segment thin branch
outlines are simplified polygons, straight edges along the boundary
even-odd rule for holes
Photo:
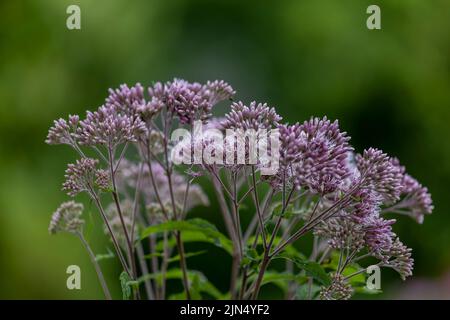
[[[147,264],[144,255],[144,251],[142,247],[142,244],[140,242],[136,245],[136,249],[140,265],[141,270],[144,275],[149,274],[149,272]],[[152,300],[155,299],[154,291],[152,287],[152,285],[150,279],[145,279],[144,284],[148,299]]]
[[[83,245],[88,253],[92,263],[96,271],[98,278],[103,290],[106,299],[108,300],[112,300],[112,298],[104,277],[100,267],[93,251],[81,232],[77,232],[76,234],[81,241]]]
[[[122,265],[124,271],[128,273],[131,277],[131,273],[127,264],[125,261],[118,242],[115,236],[111,226],[107,218],[103,208],[99,199],[95,192],[94,192],[92,188],[89,192],[89,193],[94,200],[95,203],[107,228],[112,240],[117,255]]]
[[[258,195],[256,187],[256,183],[255,170],[254,165],[251,166],[252,170],[252,179],[254,190],[253,188],[254,194],[254,199],[257,213],[259,221],[260,227],[260,231],[262,236],[264,248],[267,248],[267,244],[266,235],[264,227],[263,217],[262,216],[259,204]]]

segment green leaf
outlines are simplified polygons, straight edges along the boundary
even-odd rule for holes
[[[198,294],[205,293],[207,294],[215,299],[224,299],[224,295],[211,283],[208,280],[201,272],[188,270],[188,277],[190,284],[190,289],[193,288],[196,292],[194,294],[198,297]],[[167,271],[164,276],[166,280],[167,279],[176,279],[181,281],[183,276],[181,269],[175,268]],[[162,281],[163,275],[159,272],[157,273],[148,274],[143,276],[138,279],[138,283],[141,283],[148,279],[154,279],[157,281]],[[180,293],[175,295],[170,296],[169,299],[185,299],[185,293]],[[192,296],[193,292],[190,292]],[[191,297],[194,298],[194,296]]]
[[[250,269],[251,270],[257,270],[262,259],[262,257],[263,253],[259,254],[257,250],[253,248],[247,248],[244,253],[244,255],[242,259],[241,260],[241,266],[242,268],[246,267]]]
[[[305,300],[314,299],[321,289],[321,287],[315,284],[311,284],[311,288],[308,283],[305,283],[305,284],[298,287],[296,294],[296,298],[299,300]]]
[[[261,285],[270,284],[272,284],[276,286],[282,290],[283,292],[287,292],[288,288],[288,283],[290,282],[294,282],[301,283],[304,279],[303,278],[291,273],[268,270],[264,274],[263,279],[261,283]],[[253,275],[249,277],[249,281],[251,282],[255,280],[257,276],[257,274],[253,274]]]
[[[295,275],[287,273],[280,273],[272,271],[267,271],[264,275],[262,282],[262,286],[263,285],[271,283],[275,285],[280,288],[283,292],[287,292],[288,288],[288,285],[289,281],[297,281],[297,277]]]
[[[187,258],[188,258],[200,255],[207,253],[206,249],[201,251],[186,253],[185,253],[184,257]],[[154,257],[164,257],[164,253],[159,252],[155,252],[157,253],[148,254],[143,257],[146,259],[151,259]],[[178,255],[175,256],[168,259],[168,261],[169,263],[178,261],[180,260],[180,256]]]
[[[98,254],[95,256],[95,260],[98,262],[100,261],[114,258],[115,256],[113,252],[109,252],[105,254]]]
[[[200,285],[201,287],[199,274],[194,274],[191,278],[190,289],[189,287],[190,291],[191,299],[194,300],[201,300],[202,297],[201,296],[200,289],[201,291]]]
[[[188,258],[200,255],[207,253],[207,250],[201,250],[203,251],[199,251],[190,253],[185,253],[184,257],[187,259]],[[169,259],[168,260],[169,264],[171,262],[175,262],[180,260],[180,256],[178,255],[175,256]]]
[[[289,255],[290,256],[294,256],[299,257],[304,259],[305,258],[303,254],[298,251],[294,246],[290,245],[283,250],[283,253],[276,255],[279,256],[284,253]],[[255,236],[250,236],[247,242],[247,246],[252,246],[255,240]],[[282,239],[282,238],[278,236],[274,238],[273,247],[275,247],[279,244]],[[258,237],[257,245],[262,245],[263,243],[262,237]]]
[[[317,262],[309,261],[298,256],[293,256],[286,253],[282,253],[274,258],[282,258],[290,260],[294,262],[296,266],[305,271],[306,275],[310,276],[324,285],[327,286],[331,285],[331,279],[323,267],[319,264]]]
[[[321,266],[316,262],[304,260],[296,259],[298,260],[294,261],[298,267],[304,270],[307,275],[312,277],[324,285],[327,286],[331,285],[331,279],[322,266]]]
[[[218,231],[214,225],[203,219],[197,218],[183,221],[170,221],[148,227],[141,234],[141,239],[144,239],[152,234],[170,231],[183,231],[181,235],[183,242],[196,241],[202,241],[211,243],[226,250],[230,255],[232,252],[232,242],[225,235]]]
[[[254,261],[258,261],[261,257],[255,249],[251,248],[247,250],[246,250],[245,254],[250,260]]]
[[[355,287],[359,287],[367,285],[366,284],[366,273],[360,273],[360,274],[353,276],[348,280],[351,285]],[[351,275],[355,273],[361,269],[362,268],[355,264],[346,267],[344,271],[343,270],[342,275],[346,277]]]
[[[160,258],[164,257],[164,253],[160,252],[156,252],[154,253],[148,254],[143,257],[146,259],[151,259],[155,257]]]
[[[216,241],[218,240],[207,235],[202,232],[183,231],[181,234],[181,238],[184,243],[196,242],[200,242],[209,243],[218,247],[225,250],[227,253],[232,254],[232,245],[231,241]],[[163,251],[164,245],[164,241],[158,241],[156,248],[157,251]],[[171,248],[176,245],[175,239],[172,238],[167,241],[167,247]]]

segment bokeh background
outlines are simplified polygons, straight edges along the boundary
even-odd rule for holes
[[[340,0],[300,0],[267,2],[234,0],[148,1],[2,0],[0,4],[0,298],[71,299],[90,299],[103,297],[95,273],[77,239],[69,235],[49,236],[47,230],[50,215],[59,204],[68,198],[59,190],[66,164],[76,157],[68,147],[51,147],[44,144],[47,130],[55,118],[96,108],[102,103],[109,87],[115,87],[124,82],[149,84],[153,81],[181,77],[193,81],[224,78],[238,91],[237,99],[264,101],[275,106],[287,121],[302,121],[313,115],[339,119],[342,128],[350,134],[357,151],[372,145],[399,157],[410,173],[431,189],[436,209],[421,226],[405,217],[394,228],[405,243],[414,249],[415,277],[404,283],[388,271],[382,273],[383,298],[408,297],[450,298],[450,188],[450,2],[446,0],[402,0],[392,1]],[[224,291],[228,280],[229,260],[222,252],[211,250],[207,257],[192,258],[189,263],[204,270],[206,275]],[[82,291],[66,290],[66,266],[77,263],[82,269]],[[77,3],[81,8],[82,29],[71,31],[66,28],[66,7]],[[371,3],[381,6],[382,30],[368,30],[366,9]],[[108,244],[96,223],[88,232],[96,253],[106,253]],[[116,283],[115,294],[119,297],[117,264],[104,262],[108,278]],[[196,213],[213,221],[220,221],[214,201],[211,209],[199,208]]]

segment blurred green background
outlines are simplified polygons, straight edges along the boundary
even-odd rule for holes
[[[181,77],[193,81],[224,79],[237,89],[237,99],[264,101],[276,106],[286,121],[301,121],[313,115],[339,119],[342,128],[350,134],[357,151],[373,146],[399,157],[409,172],[431,189],[436,209],[421,226],[405,217],[394,228],[406,244],[414,249],[415,279],[439,279],[450,272],[450,199],[449,195],[450,169],[450,2],[446,0],[402,0],[392,1],[340,0],[302,0],[262,2],[237,0],[155,1],[76,1],[72,0],[14,1],[2,0],[0,4],[0,298],[74,299],[103,297],[94,272],[78,240],[70,235],[49,236],[47,230],[50,215],[66,197],[60,189],[66,164],[76,157],[68,147],[50,147],[43,143],[53,119],[95,108],[103,102],[109,88],[125,82],[149,84],[153,81]],[[228,278],[229,260],[222,252],[211,250],[210,255],[189,261],[193,267],[202,267],[209,278],[225,291]],[[82,268],[82,291],[66,290],[66,266],[77,263]],[[80,4],[82,29],[70,31],[66,27],[66,7],[71,4]],[[371,3],[381,6],[382,30],[368,30],[366,9]],[[402,280],[387,271],[383,275],[383,298],[395,297]],[[88,232],[96,252],[105,253],[108,245],[103,236],[101,227],[97,225]],[[215,205],[211,209],[199,208],[197,213],[213,221],[221,221]],[[103,264],[111,280],[117,283],[118,267],[110,262]]]

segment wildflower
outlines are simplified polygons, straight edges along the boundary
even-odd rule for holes
[[[380,211],[380,207],[382,203],[382,198],[376,193],[370,190],[364,189],[357,189],[352,194],[352,202],[349,204],[348,209],[352,220],[361,225],[368,217],[379,216]],[[354,186],[352,185],[350,188]]]
[[[280,170],[277,177],[272,178],[272,181],[277,180],[279,185],[286,178],[298,187],[304,187],[315,193],[324,194],[333,192],[340,188],[345,180],[351,173],[348,163],[348,158],[349,154],[352,149],[348,143],[349,139],[345,132],[341,132],[337,121],[332,123],[325,117],[322,119],[316,118],[312,118],[302,124],[286,125],[282,125],[278,126],[280,134]]]
[[[127,142],[135,142],[141,138],[142,136],[147,134],[147,128],[144,122],[139,118],[119,113],[113,105],[106,105],[100,107],[97,111],[93,112],[88,111],[87,116],[85,120],[80,121],[80,125],[77,131],[77,136],[81,144],[93,146],[98,144],[107,146],[113,148],[122,143]]]
[[[393,159],[392,162],[394,166],[396,166],[402,175],[401,200],[390,207],[384,209],[383,212],[392,212],[406,215],[416,220],[419,224],[423,223],[424,217],[426,215],[431,214],[434,208],[432,204],[432,199],[427,188],[422,186],[417,180],[405,172],[405,167],[401,166],[398,159]]]
[[[191,124],[196,120],[206,120],[210,118],[212,107],[217,103],[234,95],[234,90],[226,83],[222,81],[207,82],[206,86],[198,83],[190,83],[181,79],[175,79],[165,84],[157,83],[151,88],[149,88],[149,93],[152,98],[153,104],[159,106],[165,105],[171,113],[177,116],[181,124]]]
[[[99,169],[95,171],[95,184],[100,190],[105,191],[109,190],[110,188],[110,175],[108,171],[107,170]]]
[[[96,201],[124,270],[135,280],[150,273],[145,261],[135,268],[133,250],[128,250],[126,232],[137,234],[137,228],[173,220],[182,221],[189,210],[199,205],[209,205],[209,200],[201,186],[193,181],[208,172],[216,179],[214,185],[230,239],[234,261],[232,274],[248,281],[243,286],[243,297],[257,298],[267,267],[274,258],[311,230],[316,235],[311,257],[320,264],[334,251],[340,251],[339,266],[331,278],[331,283],[321,289],[319,299],[348,299],[354,294],[349,279],[363,271],[348,273],[348,267],[368,257],[379,260],[377,265],[394,269],[404,279],[412,274],[413,264],[411,249],[405,246],[393,231],[395,220],[386,218],[383,213],[396,213],[410,216],[420,223],[433,209],[431,194],[416,179],[406,173],[399,161],[376,149],[370,148],[355,156],[349,143],[350,137],[340,129],[338,121],[329,121],[327,117],[310,119],[302,123],[280,125],[281,117],[272,106],[254,101],[247,105],[240,101],[231,103],[231,110],[222,118],[213,118],[211,114],[215,104],[231,98],[236,92],[224,81],[209,81],[204,84],[176,79],[165,83],[158,82],[147,89],[138,83],[133,86],[121,85],[116,89],[110,89],[104,105],[81,121],[78,116],[57,120],[50,129],[46,141],[50,144],[69,144],[80,154],[81,158],[67,167],[63,189],[72,197],[85,190]],[[52,216],[49,228],[50,233],[65,232],[78,233],[82,231],[82,205],[69,201],[61,205]],[[163,264],[179,258],[187,298],[190,290],[181,242],[187,235],[169,231],[164,238],[164,245],[177,245],[179,256],[166,249],[164,259],[152,257],[152,273],[169,268]],[[239,268],[241,253],[248,251],[248,243],[260,235],[264,246],[255,244],[255,255],[263,258],[254,260],[255,267],[259,264],[257,277],[249,273],[254,268]],[[107,148],[111,163],[108,171],[98,167],[99,160],[85,157],[79,145],[85,145],[100,153]],[[243,232],[240,217],[251,196],[255,202],[255,217],[250,219],[249,227]],[[114,202],[104,211],[95,192],[110,190],[114,180]],[[181,141],[172,141],[169,136],[174,123],[192,126],[192,132],[182,128],[183,135],[173,134]],[[131,148],[116,148],[125,142],[137,146],[136,163],[126,160]],[[273,186],[263,197],[259,182],[266,180]],[[154,237],[149,245],[155,253],[159,252],[159,237]],[[198,165],[177,171],[174,165],[188,162]],[[149,298],[160,291],[157,283],[154,292],[146,287]],[[136,248],[139,255],[145,254],[146,246]],[[127,249],[129,264],[123,256],[122,249]],[[270,162],[271,174],[262,173]],[[237,298],[237,290],[232,289],[229,296]],[[323,271],[329,273],[330,267],[325,265]],[[120,150],[120,161],[114,164]],[[122,209],[119,217],[117,202]],[[283,195],[277,194],[283,187]],[[152,159],[146,158],[148,151]]]
[[[400,196],[402,188],[402,173],[398,166],[394,165],[391,158],[389,158],[383,151],[372,148],[363,151],[363,155],[357,155],[355,159],[356,160],[356,164],[361,176],[361,186],[377,192],[383,197],[385,201],[389,203],[398,200]]]
[[[320,291],[319,298],[322,300],[346,300],[350,299],[353,293],[353,290],[350,284],[347,283],[343,275],[335,274],[332,279],[332,284],[327,287],[323,287],[321,293]]]
[[[278,125],[282,118],[278,115],[273,107],[269,107],[266,103],[256,103],[255,101],[251,102],[249,106],[245,105],[240,101],[231,105],[231,111],[225,115],[225,119],[222,124],[224,129],[234,129],[253,130],[257,131],[260,129],[270,129]]]
[[[48,230],[50,234],[55,234],[61,232],[77,233],[81,231],[84,221],[81,217],[83,210],[83,206],[81,203],[77,203],[73,201],[69,201],[61,204],[57,210],[53,213]]]
[[[391,248],[394,234],[392,231],[392,226],[395,222],[395,220],[386,220],[380,217],[373,215],[365,218],[362,223],[363,228],[365,232],[364,240],[371,253],[377,256],[380,252],[388,250]]]
[[[434,206],[432,205],[432,201],[431,196],[426,187],[422,187],[419,183],[417,187],[409,192],[405,193],[405,199],[395,206],[399,210],[403,209],[407,211],[400,211],[416,220],[420,224],[422,224],[424,220],[424,216],[433,212]]]
[[[402,280],[406,280],[406,277],[411,276],[414,264],[414,261],[411,256],[411,249],[407,247],[397,238],[396,238],[391,247],[383,254],[389,258],[387,262],[382,265],[393,269],[398,272]]]
[[[345,132],[340,132],[337,120],[332,123],[325,117],[323,119],[313,118],[299,126],[300,133],[297,140],[300,148],[300,155],[296,160],[295,169],[296,183],[297,185],[306,187],[315,192],[323,194],[333,192],[341,186],[342,181],[350,175],[350,171],[347,162],[348,154],[352,149],[348,143],[350,139]]]
[[[79,119],[78,115],[69,115],[69,122],[61,118],[54,121],[54,125],[50,128],[45,142],[50,145],[65,144],[73,146],[75,142],[75,132],[78,125]]]
[[[298,143],[300,134],[301,134],[300,125],[297,123],[293,125],[278,125],[280,147],[279,150],[279,169],[277,174],[263,177],[263,180],[268,181],[271,186],[275,189],[282,189],[283,183],[290,188],[292,186],[294,177],[293,167],[301,155],[301,145]]]
[[[96,169],[97,163],[98,165],[98,160],[89,158],[81,158],[80,160],[76,160],[76,164],[69,164],[66,170],[65,179],[66,179],[63,185],[63,190],[67,192],[68,195],[73,197],[79,193],[85,191],[90,193],[94,190],[94,186],[104,190],[108,189],[109,183],[109,179],[105,171]]]
[[[280,141],[281,145],[280,152],[280,161],[282,166],[286,167],[290,166],[298,161],[301,157],[302,145],[300,142],[302,140],[301,136],[303,133],[299,124],[297,123],[293,125],[279,125],[278,129],[280,133]]]
[[[318,236],[328,239],[328,243],[331,248],[338,249],[347,249],[358,252],[365,246],[365,241],[364,239],[365,233],[361,225],[354,222],[346,217],[342,218],[332,218],[321,222],[321,224],[315,229],[314,233]]]
[[[140,105],[136,108],[136,110],[140,115],[143,120],[149,120],[156,116],[162,109],[164,106],[163,102],[157,98],[156,97],[152,97],[150,101],[147,103]]]
[[[149,90],[150,94],[154,94],[159,100],[161,100],[171,113],[176,115],[182,124],[191,124],[196,119],[205,119],[210,115],[211,107],[207,100],[202,98],[198,93],[200,91],[201,85],[197,83],[192,84],[184,80],[179,79],[175,79],[171,82],[168,82],[164,85],[162,90],[160,90],[161,86],[159,83],[153,92]]]
[[[230,85],[222,80],[216,80],[214,81],[209,81],[202,87],[201,91],[201,95],[206,98],[211,105],[214,105],[224,100],[231,99],[236,93]]]
[[[106,99],[105,105],[114,107],[117,111],[129,115],[135,115],[138,108],[146,104],[146,101],[144,95],[144,90],[143,86],[139,82],[135,86],[129,87],[125,84],[120,85],[119,89],[109,89],[109,95]]]

